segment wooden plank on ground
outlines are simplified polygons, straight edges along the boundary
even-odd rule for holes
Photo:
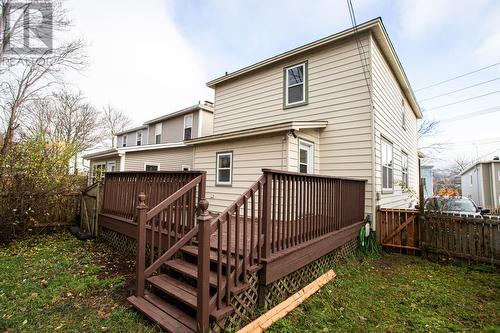
[[[308,285],[269,311],[238,331],[239,333],[262,332],[278,320],[282,318],[287,314],[298,306],[322,287],[336,276],[335,271],[330,270]]]

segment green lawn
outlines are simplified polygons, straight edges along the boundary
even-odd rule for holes
[[[414,257],[387,255],[379,259],[367,259],[338,267],[336,279],[271,328],[271,332],[326,332],[331,331],[350,332],[387,331],[391,332],[410,331],[500,331],[500,274],[487,266],[472,267],[433,263]],[[158,328],[152,325],[128,306],[125,300],[133,287],[133,263],[100,242],[81,242],[66,233],[34,237],[0,247],[0,332],[159,332]]]
[[[131,275],[133,268],[126,258],[118,256],[104,244],[97,242],[80,242],[67,233],[34,237],[0,248],[0,332],[159,332],[160,330],[147,322],[138,314],[128,308],[126,301],[130,288]]]
[[[353,262],[335,269],[337,277],[287,316],[273,325],[269,331],[274,332],[304,332],[308,331],[329,332],[451,332],[462,331],[500,332],[500,274],[494,267],[455,265],[429,262],[418,257],[386,255],[379,259],[366,259],[360,262]]]

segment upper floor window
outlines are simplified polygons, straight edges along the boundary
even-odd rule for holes
[[[314,164],[314,157],[313,150],[314,152],[314,147],[313,143],[307,141],[301,140],[299,140],[299,172],[304,173],[313,173],[314,167],[313,162]]]
[[[232,152],[221,152],[216,154],[216,185],[232,185],[232,164],[233,156]]]
[[[163,123],[157,123],[155,126],[155,142],[156,144],[160,144],[161,142],[162,124]]]
[[[192,131],[193,119],[193,115],[191,114],[189,114],[184,116],[184,133],[183,138],[184,136],[184,140],[188,140],[192,138]]]
[[[409,175],[408,156],[406,153],[402,152],[401,159],[402,177],[402,183],[405,185],[403,186],[408,186],[409,182]]]
[[[122,138],[122,147],[126,147],[127,145],[127,135],[123,135]]]
[[[284,81],[285,85],[284,89],[285,101],[285,107],[305,104],[307,101],[307,93],[306,89],[307,83],[307,62],[285,68],[285,76]]]
[[[136,132],[136,142],[137,146],[140,146],[142,143],[142,130],[140,130]]]
[[[382,137],[381,148],[381,153],[382,175],[382,191],[393,191],[393,146],[390,142],[383,138]]]

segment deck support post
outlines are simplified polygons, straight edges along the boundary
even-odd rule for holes
[[[146,195],[141,192],[138,197],[139,203],[137,207],[137,247],[136,251],[137,255],[136,268],[136,291],[135,295],[138,297],[144,297],[145,277],[144,273],[145,269],[146,243],[146,215],[148,207],[145,203]]]
[[[198,277],[197,286],[198,290],[197,301],[197,332],[209,332],[210,292],[209,280],[210,264],[210,227],[211,217],[208,212],[209,202],[204,198],[202,198],[199,203],[199,212],[200,214],[197,218],[199,228],[198,233]]]
[[[271,218],[272,196],[272,174],[264,171],[265,179],[263,198],[263,223],[264,243],[262,257],[267,260],[271,255],[271,231],[272,225]]]

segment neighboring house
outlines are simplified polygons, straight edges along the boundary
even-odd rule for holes
[[[500,208],[500,160],[490,160],[492,161],[477,162],[467,168],[460,173],[461,179],[461,185],[462,195],[472,199],[478,206],[490,208]]]
[[[90,160],[89,182],[93,182],[105,171],[146,171],[191,169],[193,165],[193,149],[185,144],[184,141],[212,134],[213,120],[213,107],[211,102],[204,102],[145,122],[142,126],[126,130],[118,133],[116,139],[117,147],[103,151],[88,154],[83,157]]]
[[[434,195],[433,188],[433,166],[427,165],[422,165],[420,169],[421,175],[424,185],[424,197],[425,199]]]
[[[207,198],[213,211],[222,211],[262,174],[262,168],[268,168],[325,175],[353,177],[366,180],[365,210],[374,220],[377,206],[406,208],[418,201],[418,187],[419,177],[417,147],[417,121],[422,115],[415,97],[381,20],[378,18],[349,29],[230,73],[207,83],[215,92],[212,133],[192,138],[181,143],[185,149],[192,148],[191,162],[194,169],[207,171]],[[149,128],[149,139],[154,148],[157,135],[167,135],[150,122],[146,122]],[[125,152],[125,167],[120,163],[120,170],[130,170],[130,151]],[[172,160],[172,149],[162,151],[164,160]],[[134,169],[141,170],[141,162],[135,162]],[[143,147],[136,154],[146,154]],[[147,157],[141,156],[137,159],[144,162]],[[118,148],[120,152],[133,148]]]

